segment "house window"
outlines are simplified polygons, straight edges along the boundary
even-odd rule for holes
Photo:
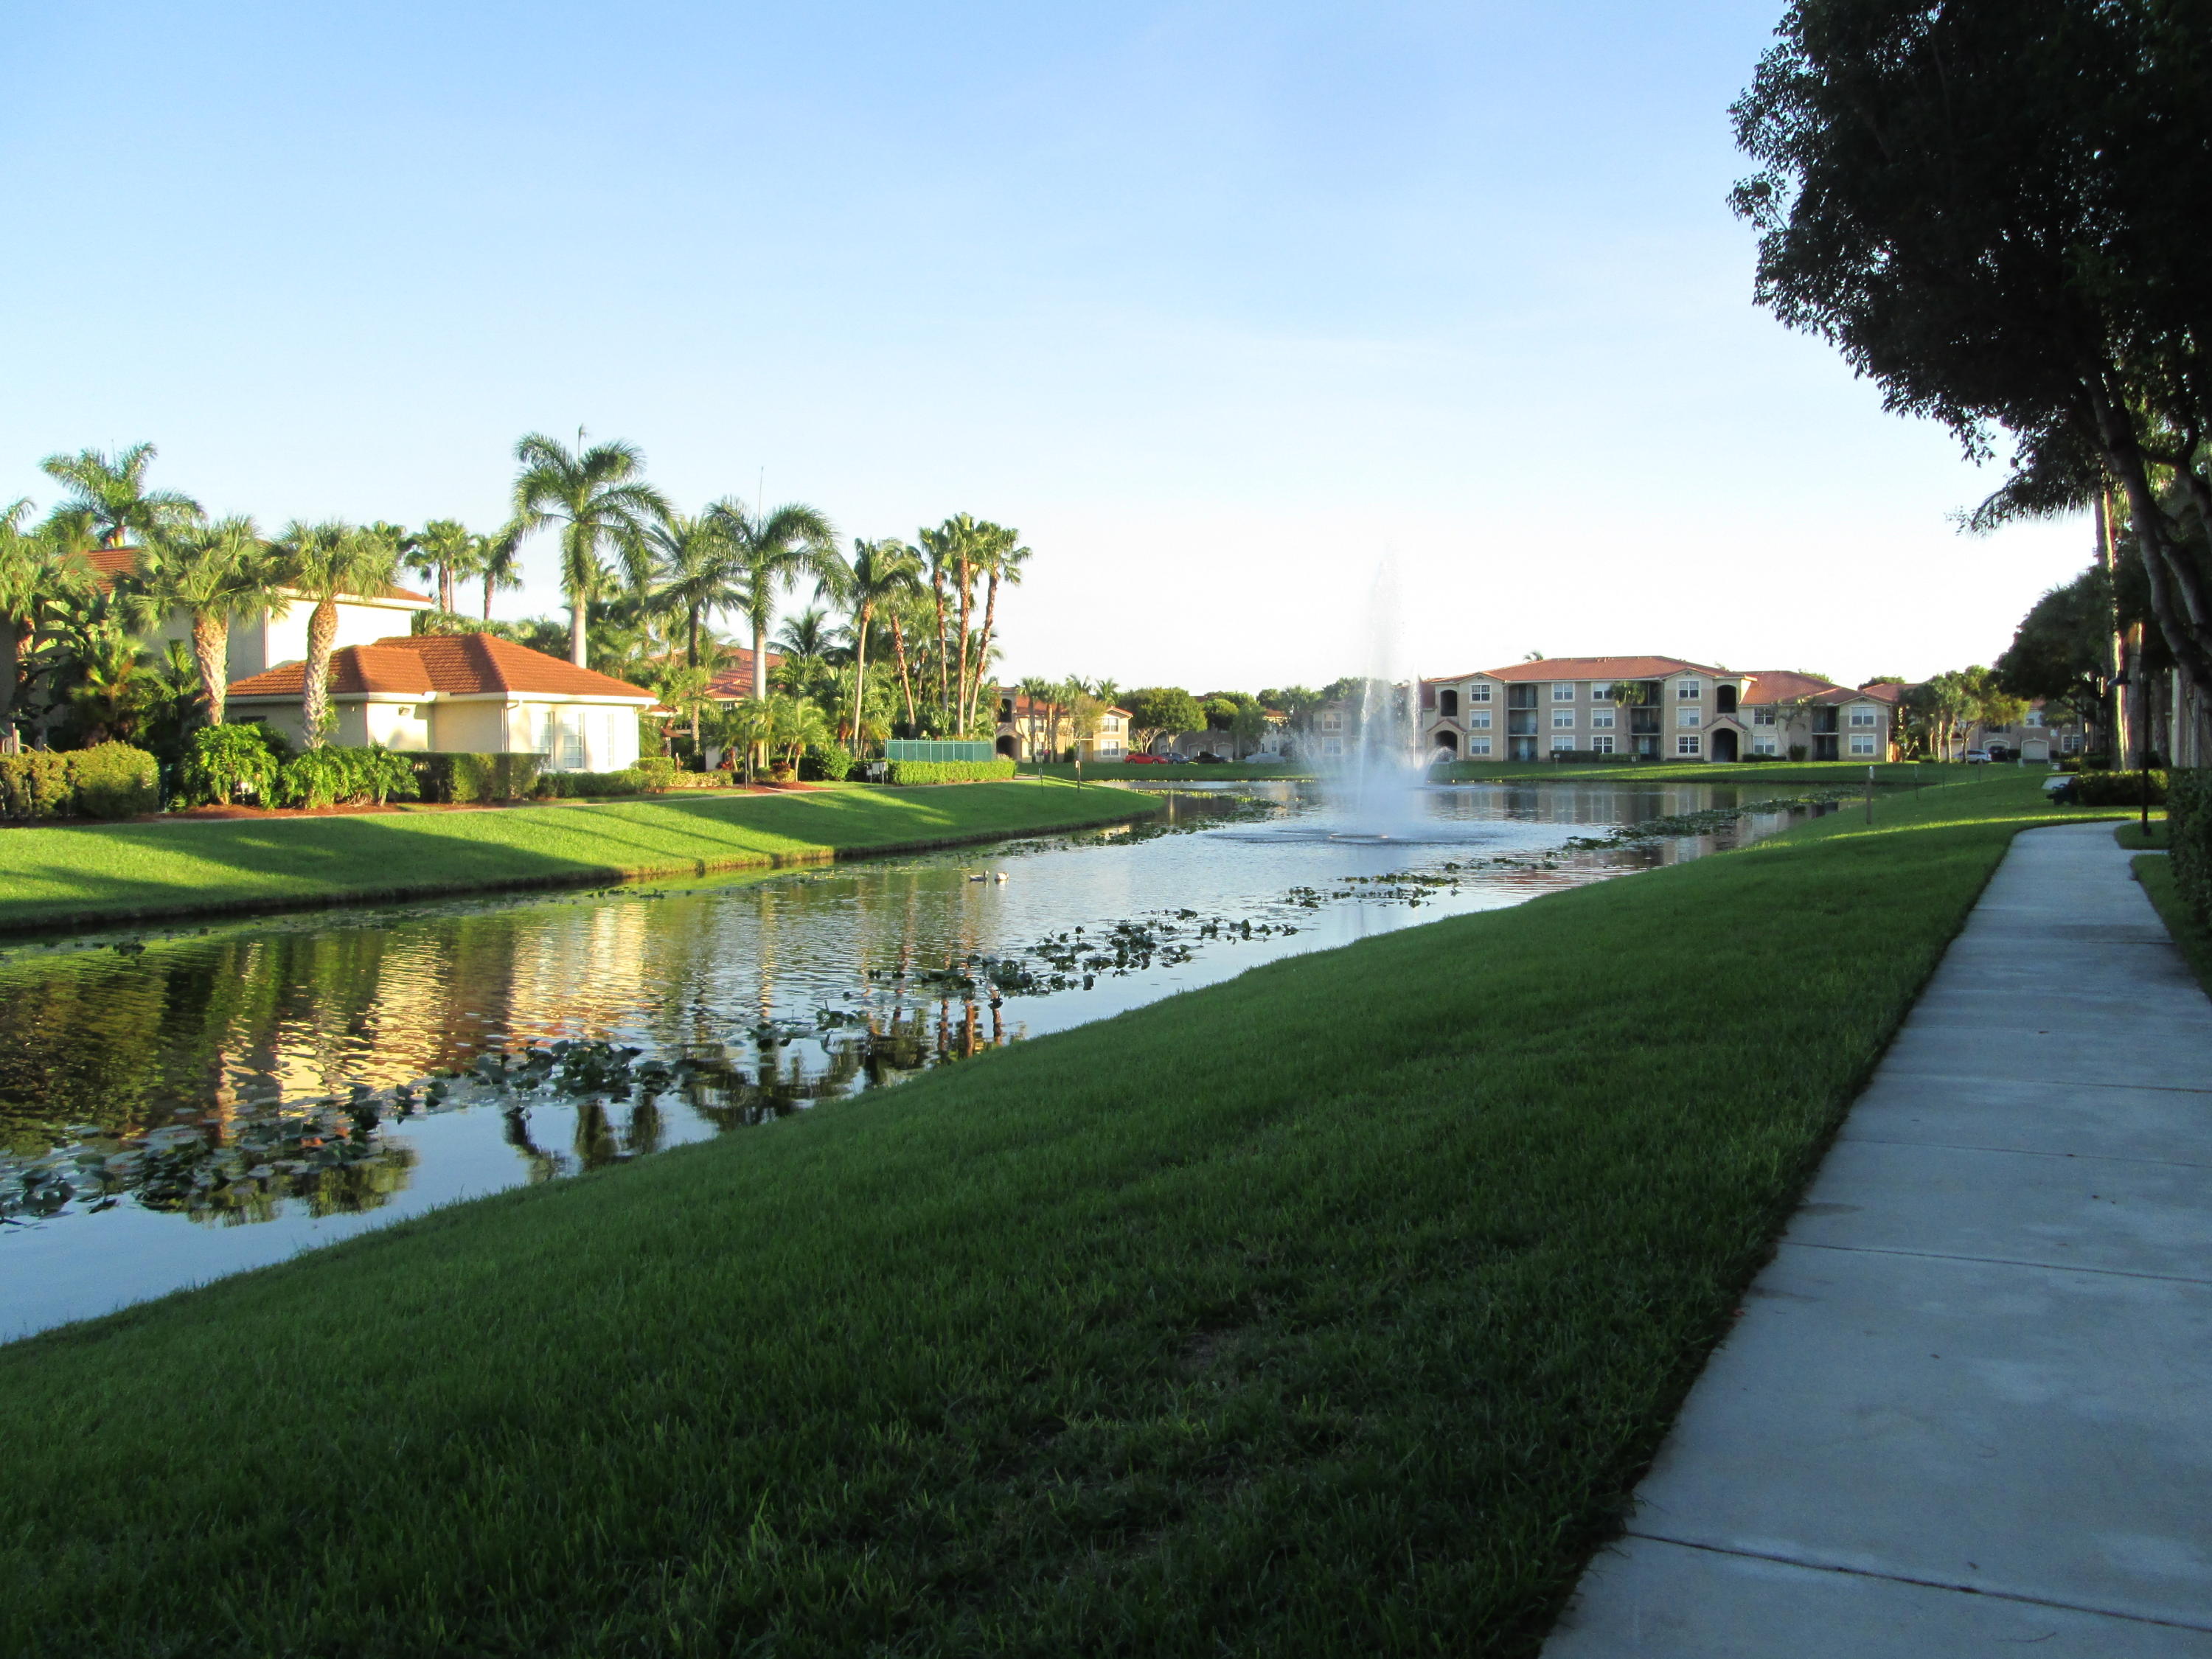
[[[1323,744],[1323,754],[1329,756],[1341,756],[1342,747],[1340,740],[1334,738],[1326,739]]]
[[[1700,738],[1696,736],[1680,736],[1677,740],[1677,756],[1695,757],[1700,755]]]
[[[1575,685],[1571,683],[1555,683],[1552,689],[1553,701],[1559,702],[1570,702],[1575,700]]]
[[[1489,756],[1492,752],[1492,744],[1488,738],[1474,738],[1468,741],[1466,750],[1469,756]]]
[[[1615,700],[1613,685],[1608,683],[1594,683],[1590,691],[1591,699],[1595,702],[1612,702]]]
[[[1487,710],[1471,712],[1468,718],[1468,723],[1471,729],[1486,731],[1492,728],[1492,715]]]
[[[1772,755],[1777,753],[1777,739],[1771,736],[1754,736],[1752,746],[1754,754]]]
[[[2030,708],[2025,719],[2025,724],[2031,728],[2040,728],[2045,726],[2045,712],[2039,708]]]
[[[1472,702],[1489,702],[1492,699],[1492,687],[1488,682],[1480,682],[1470,685],[1468,691],[1468,701]]]
[[[1609,736],[1597,736],[1591,738],[1590,750],[1593,753],[1610,755],[1614,752],[1614,739]]]
[[[1678,727],[1690,728],[1700,726],[1701,711],[1695,708],[1678,708],[1677,720]]]
[[[1869,728],[1876,726],[1879,723],[1879,714],[1877,710],[1869,708],[1854,707],[1850,711],[1850,725],[1854,727]]]
[[[1561,736],[1554,736],[1551,741],[1551,747],[1553,751],[1572,751],[1575,746],[1575,740],[1571,735]]]
[[[1571,730],[1577,723],[1573,710],[1555,710],[1552,717],[1552,726],[1556,730],[1563,729]]]
[[[1702,696],[1702,686],[1700,682],[1686,679],[1677,683],[1676,690],[1679,701],[1700,701]]]
[[[1612,708],[1595,709],[1590,717],[1590,726],[1597,730],[1611,730],[1615,726],[1617,715]]]
[[[1875,737],[1870,734],[1852,733],[1849,738],[1849,750],[1854,756],[1871,756],[1875,755],[1877,740]]]
[[[1341,728],[1341,716],[1336,714],[1324,714],[1322,722],[1322,730],[1334,732]]]
[[[1770,706],[1754,708],[1752,713],[1752,725],[1771,726],[1777,723],[1776,709]]]
[[[2081,733],[2075,732],[2069,732],[2063,738],[2063,747],[2067,753],[2074,753],[2081,751],[2084,740]]]
[[[535,721],[534,749],[538,755],[550,760],[554,751],[556,728],[554,711],[549,708],[543,708],[538,711]]]

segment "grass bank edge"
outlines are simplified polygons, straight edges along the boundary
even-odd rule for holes
[[[685,794],[469,813],[336,816],[280,821],[250,819],[145,825],[76,825],[20,829],[0,836],[0,935],[21,935],[218,915],[252,915],[489,892],[557,889],[893,855],[1027,836],[1098,828],[1155,814],[1161,804],[1131,792],[1027,786],[988,782],[921,791],[852,787],[785,794]],[[854,802],[883,807],[853,835],[790,836],[786,829],[814,829],[795,815],[852,810]],[[407,854],[465,859],[471,868],[392,878],[387,861]],[[83,854],[127,842],[140,857],[105,864]],[[71,884],[110,885],[105,896],[69,894]],[[33,883],[43,881],[50,893],[30,896]],[[902,822],[908,811],[928,822]]]
[[[152,1651],[147,1632],[191,1633],[196,1651],[399,1650],[439,1638],[482,1653],[715,1650],[773,1640],[780,1651],[1409,1652],[1449,1628],[1461,1652],[1531,1656],[1591,1550],[1601,1544],[1858,1089],[2020,829],[2096,817],[1991,787],[1830,817],[1749,849],[1271,963],[1224,984],[928,1075],[883,1094],[605,1175],[461,1206],[277,1267],[0,1349],[0,1437],[22,1450],[0,1545],[0,1624],[58,1651]]]
[[[2135,876],[2208,996],[2212,998],[2212,934],[2189,911],[2173,873],[2169,854],[2145,851],[2130,859],[2130,866]]]

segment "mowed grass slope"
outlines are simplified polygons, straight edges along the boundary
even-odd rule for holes
[[[2005,778],[1830,817],[1788,840],[1276,963],[1125,1017],[989,1054],[890,1091],[615,1171],[470,1204],[269,1270],[0,1349],[0,1651],[117,1655],[1533,1654],[1589,1552],[1602,1539],[1865,1073],[2021,823],[2052,817],[2030,781]]]
[[[920,789],[854,787],[699,799],[679,795],[600,804],[418,814],[227,820],[0,830],[0,930],[518,886],[559,884],[800,861],[1097,824],[1158,811],[1158,802],[1122,791],[1085,790],[1031,782]]]

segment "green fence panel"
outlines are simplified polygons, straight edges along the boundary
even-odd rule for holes
[[[886,760],[938,763],[957,762],[987,762],[997,757],[994,744],[988,740],[891,740],[885,744]]]

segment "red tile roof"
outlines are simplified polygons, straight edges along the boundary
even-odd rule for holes
[[[749,698],[754,695],[751,668],[752,653],[749,647],[727,647],[726,664],[715,672],[709,684],[708,696],[720,702]],[[784,660],[782,654],[771,650],[763,652],[768,673],[773,674]]]
[[[1599,681],[1656,679],[1686,672],[1723,676],[1727,671],[1678,659],[1653,656],[1601,656],[1538,659],[1455,676],[1434,677],[1428,684],[1483,678],[1510,683],[1537,681]]]
[[[111,585],[116,577],[130,573],[135,568],[140,550],[136,545],[119,548],[100,547],[88,550],[85,556],[96,574],[98,585],[103,588]],[[434,603],[430,597],[394,586],[384,589],[379,598],[428,605]]]
[[[1791,671],[1748,671],[1744,677],[1747,682],[1740,696],[1740,702],[1747,706],[1792,702],[1802,699],[1826,699],[1826,695],[1844,690],[1832,681]]]
[[[378,693],[418,696],[545,695],[654,700],[653,692],[487,634],[385,638],[369,645],[343,647],[333,653],[330,686],[334,695]],[[232,683],[228,692],[234,698],[299,696],[304,692],[305,665],[295,662]]]

